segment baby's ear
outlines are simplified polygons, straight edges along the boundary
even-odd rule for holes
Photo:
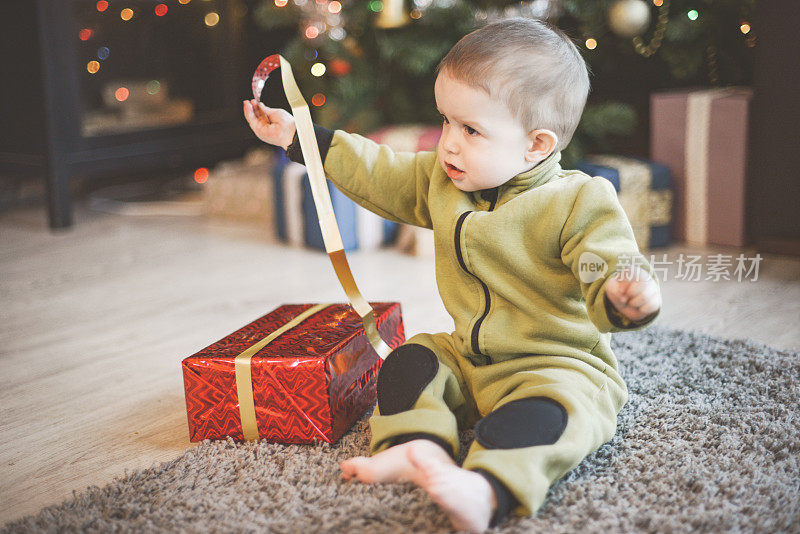
[[[532,163],[537,163],[545,159],[554,151],[558,141],[558,137],[553,131],[545,129],[532,130],[528,134],[528,140],[526,154],[525,156],[526,160]]]

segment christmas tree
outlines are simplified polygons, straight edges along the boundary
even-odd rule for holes
[[[384,125],[413,123],[438,124],[440,120],[433,97],[434,69],[441,58],[463,35],[489,22],[510,16],[540,18],[564,30],[578,45],[591,70],[593,88],[580,127],[563,157],[568,166],[586,152],[606,151],[639,146],[647,131],[646,116],[651,91],[682,86],[749,85],[752,77],[752,50],[757,40],[753,28],[754,0],[539,0],[516,2],[489,0],[264,0],[255,11],[256,22],[266,30],[297,28],[297,33],[282,52],[292,64],[300,86],[310,101],[314,119],[327,127],[365,133]]]

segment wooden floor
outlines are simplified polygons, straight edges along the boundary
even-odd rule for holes
[[[0,482],[0,524],[66,498],[90,484],[103,485],[125,471],[174,458],[189,446],[180,365],[180,360],[284,302],[344,301],[325,254],[275,245],[256,227],[233,226],[196,217],[135,217],[80,211],[74,229],[54,234],[47,230],[41,209],[0,214]],[[677,264],[668,267],[660,325],[700,330],[727,337],[753,338],[779,347],[800,347],[800,260],[764,255],[756,281],[676,281]],[[452,324],[438,299],[432,258],[413,258],[390,251],[350,254],[351,264],[363,293],[371,300],[397,300],[402,303],[407,334],[450,329]],[[681,254],[754,255],[738,249],[695,249],[672,247],[657,253],[676,263]]]

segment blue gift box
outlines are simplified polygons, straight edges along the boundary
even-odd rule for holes
[[[276,229],[279,238],[290,244],[325,250],[324,244],[308,177],[304,166],[291,161],[283,151],[276,151],[276,161],[273,174],[274,184],[275,212]],[[346,196],[334,185],[327,181],[335,216],[341,235],[345,251],[371,249],[392,243],[396,237],[399,225],[394,222],[383,219],[358,205]]]
[[[670,227],[672,219],[672,183],[670,170],[667,166],[636,158],[612,155],[597,155],[588,157],[577,165],[577,169],[590,175],[604,177],[613,184],[617,192],[619,201],[630,221],[639,247],[645,249],[669,245],[671,234]]]

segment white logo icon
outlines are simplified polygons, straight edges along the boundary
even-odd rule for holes
[[[596,254],[588,251],[584,251],[579,258],[579,278],[581,282],[587,283],[591,283],[599,279],[603,278],[608,270],[608,265],[605,260]]]

